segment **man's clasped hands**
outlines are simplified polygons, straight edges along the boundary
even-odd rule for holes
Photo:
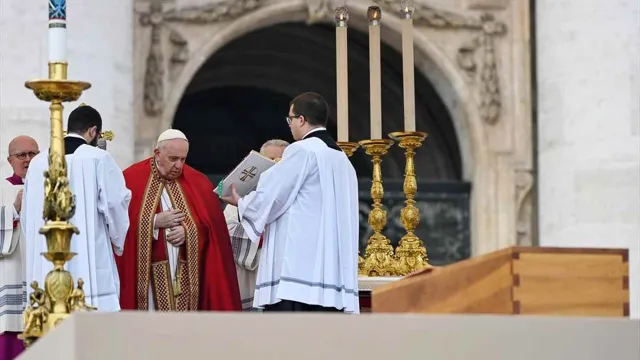
[[[167,233],[166,240],[172,245],[177,247],[182,245],[186,239],[186,234],[183,222],[185,218],[185,214],[180,210],[176,209],[171,209],[157,214],[154,226],[155,229],[167,229]]]

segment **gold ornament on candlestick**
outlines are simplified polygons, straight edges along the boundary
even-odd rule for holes
[[[103,138],[108,141],[112,141],[113,140],[115,136],[113,131],[107,130],[100,133],[100,138]],[[68,135],[67,131],[65,129],[63,132],[63,137]]]
[[[39,231],[46,237],[47,251],[41,254],[53,264],[53,269],[45,277],[43,290],[36,281],[31,282],[32,292],[29,298],[29,303],[24,312],[25,330],[18,336],[28,346],[57,326],[74,311],[92,311],[96,309],[86,305],[82,279],[77,279],[77,287],[74,288],[74,281],[70,273],[64,269],[65,263],[77,255],[71,251],[71,236],[80,232],[70,221],[75,212],[75,199],[70,190],[67,174],[63,136],[63,102],[77,101],[83,91],[91,87],[90,83],[67,80],[67,62],[49,62],[49,79],[29,81],[24,85],[33,91],[38,99],[51,103],[50,108],[51,136],[49,154],[49,169],[44,173],[45,181],[45,195],[43,216],[46,224]]]
[[[101,138],[103,138],[108,141],[112,141],[114,138],[115,137],[113,131],[108,130],[106,131],[101,132],[100,137]]]
[[[403,186],[403,190],[406,198],[404,207],[401,212],[401,221],[407,232],[401,239],[395,251],[396,265],[396,273],[399,275],[405,275],[417,271],[425,269],[432,268],[428,261],[426,248],[421,240],[416,236],[414,232],[418,225],[420,220],[420,215],[419,210],[415,205],[415,195],[417,191],[417,184],[414,161],[415,149],[421,146],[427,134],[423,132],[395,132],[388,135],[398,142],[398,146],[405,149],[406,162]]]
[[[381,159],[387,153],[389,148],[393,145],[393,141],[385,139],[360,140],[360,145],[364,148],[365,152],[372,157],[373,167],[373,173],[371,189],[371,196],[373,201],[372,208],[369,214],[368,221],[375,233],[368,240],[364,260],[359,267],[359,274],[365,276],[392,276],[396,274],[393,248],[389,239],[382,233],[387,221],[387,213],[381,203],[384,196],[384,191],[382,182]]]
[[[351,157],[359,147],[359,144],[354,142],[350,142],[338,141],[337,144],[348,157]]]

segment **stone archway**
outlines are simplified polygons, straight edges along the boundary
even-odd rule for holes
[[[276,136],[292,142],[284,117],[288,111],[288,100],[305,91],[315,91],[326,97],[331,111],[328,129],[336,136],[335,27],[325,24],[281,23],[252,32],[230,42],[213,54],[194,75],[179,104],[172,126],[184,131],[195,140],[197,155],[189,156],[202,172],[216,174],[226,173],[252,149],[257,149],[265,140]],[[416,126],[430,135],[415,157],[419,179],[435,181],[462,181],[461,161],[456,133],[446,107],[429,81],[419,71],[416,77]],[[366,33],[349,28],[350,102],[350,134],[353,139],[366,139],[369,135],[369,101],[368,38]],[[383,133],[389,133],[403,127],[402,55],[384,43],[382,51],[383,95]],[[399,179],[403,176],[405,159],[402,151],[395,149],[385,157],[383,176],[388,179]],[[360,178],[371,178],[371,160],[362,152],[356,152],[352,160]],[[217,158],[215,153],[226,153],[224,159]],[[261,96],[271,99],[269,104],[265,104]]]
[[[463,178],[473,183],[473,193],[471,201],[471,232],[474,254],[483,253],[517,243],[531,242],[531,215],[532,161],[528,32],[524,25],[528,16],[528,4],[507,4],[501,1],[471,0],[472,9],[479,6],[488,9],[508,9],[512,11],[478,14],[466,10],[442,11],[418,1],[416,10],[415,51],[416,67],[431,81],[447,106],[453,120],[461,150]],[[231,41],[252,31],[285,22],[297,22],[311,19],[329,21],[332,13],[327,1],[299,0],[262,1],[256,0],[224,0],[202,7],[159,11],[161,20],[143,22],[136,30],[136,62],[138,79],[136,93],[146,101],[140,106],[136,147],[138,157],[142,157],[150,149],[157,134],[171,125],[180,100],[196,72],[210,56]],[[385,13],[383,20],[383,41],[399,48],[400,19],[395,15],[392,0],[378,0]],[[365,12],[369,1],[349,1],[350,13],[364,15],[351,17],[349,26],[366,32]],[[148,55],[161,52],[162,46],[173,48],[171,59]],[[162,21],[171,22],[170,36],[159,34]],[[504,23],[515,25],[504,42],[497,39],[504,34]],[[147,105],[155,95],[155,104],[162,103],[161,109],[155,111]],[[164,73],[150,80],[154,68]],[[141,13],[149,9],[141,5]],[[448,29],[459,30],[443,34]],[[495,21],[493,15],[502,17]]]

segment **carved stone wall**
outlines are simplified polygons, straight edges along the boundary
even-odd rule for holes
[[[529,27],[529,1],[465,0],[417,0],[415,14],[415,66],[432,82],[450,111],[461,148],[464,178],[472,183],[471,210],[471,236],[474,255],[516,244],[531,244],[533,175]],[[152,0],[136,2],[134,53],[136,124],[136,158],[148,156],[158,134],[171,126],[176,109],[194,74],[207,59],[228,42],[252,31],[279,23],[300,21],[317,22],[332,22],[334,4],[329,0],[194,0],[171,1]],[[383,10],[383,41],[400,52],[400,20],[398,16],[399,0],[376,0]],[[349,0],[350,17],[349,26],[367,32],[366,9],[373,2],[362,0]]]

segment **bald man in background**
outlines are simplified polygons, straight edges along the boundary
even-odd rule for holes
[[[11,185],[23,185],[30,162],[39,152],[39,148],[37,142],[29,136],[22,135],[15,138],[9,143],[7,160],[13,169],[13,175],[6,179]]]
[[[22,135],[15,138],[9,143],[7,160],[13,169],[13,173],[0,188],[0,359],[13,359],[24,350],[23,342],[16,337],[23,329],[23,294],[26,290],[25,283],[25,248],[24,237],[19,225],[22,200],[22,187],[30,162],[40,152],[37,142],[31,137]]]

